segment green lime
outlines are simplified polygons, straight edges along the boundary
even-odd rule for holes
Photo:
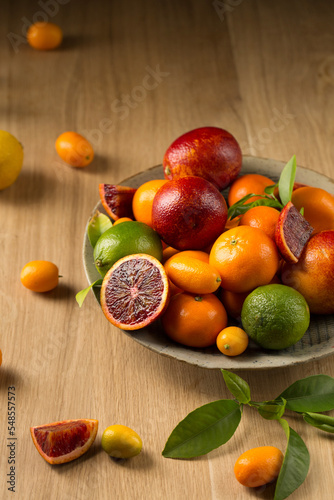
[[[308,328],[310,321],[310,314],[308,305],[304,297],[297,291],[290,287],[279,284],[272,284],[258,287],[246,297],[242,308],[241,319],[243,327],[251,339],[264,348],[276,350],[285,349],[299,341],[303,336]]]
[[[21,170],[23,161],[23,148],[21,144],[13,135],[6,131],[0,130],[0,190],[7,188],[15,182]]]
[[[160,261],[162,260],[162,243],[157,233],[150,227],[144,223],[133,221],[125,221],[120,224],[114,225],[100,236],[94,248],[94,258],[95,266],[103,277],[116,261],[125,256],[138,253],[142,253],[150,255],[156,258]]]

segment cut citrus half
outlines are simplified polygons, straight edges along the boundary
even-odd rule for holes
[[[67,420],[43,425],[30,428],[32,439],[38,451],[45,460],[51,464],[60,464],[72,461],[85,453],[94,442],[98,428],[98,420],[92,419],[77,419],[75,420]]]
[[[150,324],[160,316],[164,310],[167,304],[169,296],[169,281],[163,265],[156,258],[146,254],[133,254],[120,259],[115,263],[107,273],[102,283],[100,299],[103,312],[109,321],[116,326],[125,330],[136,330],[141,328]]]
[[[130,187],[111,184],[99,184],[99,191],[101,202],[108,215],[114,220],[116,220],[122,217],[128,217],[134,219],[132,208],[132,200],[137,189]]]
[[[297,263],[305,246],[312,234],[313,228],[290,201],[285,206],[280,213],[279,217],[276,224],[275,235],[275,241],[281,255],[286,262],[293,263]]]

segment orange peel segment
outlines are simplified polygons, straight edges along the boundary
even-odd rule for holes
[[[98,428],[98,420],[94,419],[76,419],[74,420],[67,420],[46,424],[40,426],[30,427],[31,434],[35,447],[43,458],[50,464],[60,464],[72,461],[85,453],[91,446],[95,440]]]
[[[275,241],[281,255],[286,262],[293,263],[297,263],[305,246],[312,234],[313,228],[290,201],[284,207],[281,212],[276,225],[275,234]]]

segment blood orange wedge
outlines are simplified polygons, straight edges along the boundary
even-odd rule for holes
[[[290,263],[297,263],[304,247],[312,235],[313,228],[306,220],[292,203],[293,202],[288,202],[282,210],[276,224],[275,235],[275,242],[284,260]]]
[[[109,321],[116,326],[125,330],[136,330],[141,328],[150,324],[161,315],[167,304],[169,296],[169,281],[167,275],[163,266],[156,258],[146,254],[133,254],[120,259],[113,265],[104,278],[101,289],[100,299],[103,312]]]
[[[132,200],[137,189],[131,187],[109,184],[99,184],[99,191],[101,202],[108,215],[114,220],[116,220],[122,217],[128,217],[132,219],[134,218],[132,208]]]
[[[38,451],[45,460],[51,464],[60,464],[72,461],[85,453],[94,442],[98,428],[98,420],[92,419],[77,419],[75,420],[67,420],[43,425],[30,428],[32,439]]]

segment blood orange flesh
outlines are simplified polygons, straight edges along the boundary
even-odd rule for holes
[[[169,296],[169,284],[167,275],[161,263],[154,257],[144,254],[134,254],[118,260],[106,275],[103,281],[101,289],[101,304],[104,314],[111,323],[120,328],[126,330],[136,330],[152,323],[165,309]]]
[[[43,458],[50,464],[59,464],[68,462],[77,458],[86,452],[94,442],[98,428],[98,420],[92,419],[78,419],[74,420],[67,420],[43,425],[30,428],[32,439],[37,449]]]
[[[114,220],[116,220],[122,217],[128,217],[132,219],[134,218],[132,208],[132,200],[136,189],[131,187],[117,185],[111,184],[99,184],[99,191],[101,202],[108,215]]]
[[[283,258],[287,262],[294,263],[298,262],[304,247],[312,235],[313,228],[306,220],[292,203],[288,202],[281,212],[276,225],[275,236],[275,242]]]

